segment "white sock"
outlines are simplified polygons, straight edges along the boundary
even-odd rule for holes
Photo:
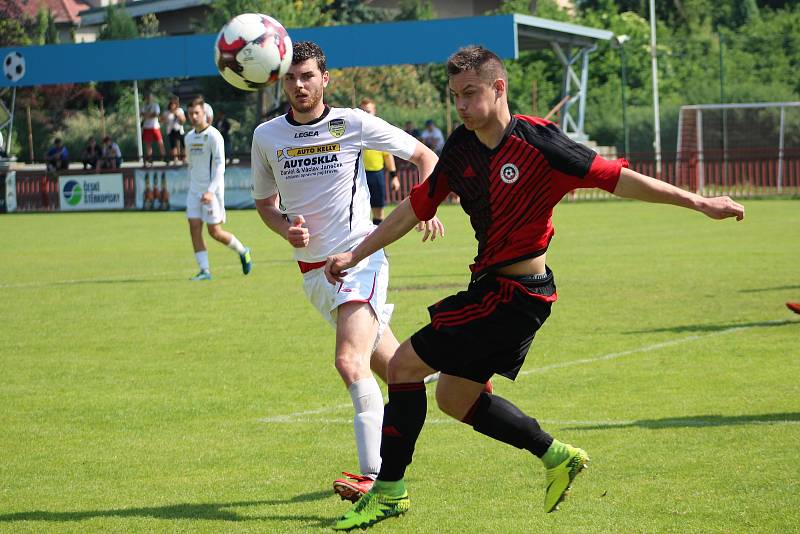
[[[227,247],[235,251],[240,255],[245,252],[245,248],[239,240],[232,234],[232,239],[227,245]]]
[[[203,250],[195,253],[195,257],[198,265],[200,269],[205,271],[209,271],[209,265],[208,254],[207,250]]]
[[[381,430],[384,407],[383,398],[377,382],[374,377],[360,379],[348,387],[355,411],[354,426],[360,469],[364,476],[376,477],[380,469],[381,463],[380,451],[381,439]]]

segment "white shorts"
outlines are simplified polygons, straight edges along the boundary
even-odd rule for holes
[[[382,333],[391,318],[394,305],[386,303],[389,274],[389,265],[383,250],[380,250],[350,269],[342,284],[330,284],[325,277],[323,267],[314,269],[303,274],[304,280],[304,289],[308,299],[330,325],[336,328],[336,318],[339,306],[348,302],[360,302],[369,303],[379,320],[378,336]]]
[[[199,219],[208,224],[219,224],[225,222],[225,217],[224,198],[219,192],[215,193],[211,201],[206,204],[202,204],[202,194],[192,193],[187,193],[186,208],[187,219]]]

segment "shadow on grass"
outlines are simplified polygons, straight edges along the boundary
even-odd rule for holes
[[[780,286],[760,288],[746,289],[742,289],[737,292],[741,293],[755,293],[759,292],[780,291],[789,291],[796,290],[800,289],[800,285],[789,285],[785,286]]]
[[[744,328],[765,328],[782,326],[790,324],[796,324],[800,325],[800,321],[794,320],[787,319],[783,320],[743,323],[713,324],[695,324],[649,329],[622,332],[627,335],[634,334],[665,332],[679,333],[692,332],[714,332]]]
[[[793,412],[785,413],[730,416],[712,414],[706,415],[657,419],[646,419],[642,420],[586,425],[567,427],[574,430],[600,430],[639,427],[637,428],[655,429],[728,426],[758,424],[775,424],[800,422],[800,413]]]
[[[231,509],[258,506],[272,506],[315,501],[327,498],[332,494],[328,491],[320,491],[295,496],[289,499],[272,500],[245,501],[222,503],[188,503],[149,507],[125,508],[104,510],[54,511],[38,510],[5,514],[0,514],[0,523],[22,521],[68,522],[107,517],[129,518],[136,517],[172,520],[192,519],[228,521],[233,522],[274,520],[295,522],[300,521],[314,522],[316,526],[322,528],[329,526],[335,518],[309,515],[241,515]]]

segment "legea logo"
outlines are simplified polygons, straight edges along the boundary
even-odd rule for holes
[[[75,206],[80,203],[83,195],[82,189],[80,185],[76,180],[70,180],[65,183],[63,191],[63,195],[67,202],[71,206]]]

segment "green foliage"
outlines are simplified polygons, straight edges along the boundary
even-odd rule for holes
[[[398,12],[394,19],[399,21],[404,20],[428,20],[435,19],[437,15],[432,3],[428,0],[402,0],[397,3]]]
[[[138,34],[142,37],[154,37],[162,34],[159,30],[159,21],[157,17],[154,13],[147,13],[141,17],[138,23]]]
[[[111,3],[106,9],[106,20],[104,25],[98,35],[98,40],[111,40],[132,39],[138,37],[139,33],[134,19],[128,14],[126,10],[119,8]]]
[[[211,12],[205,20],[201,22],[200,28],[204,31],[216,33],[231,19],[237,15],[244,13],[261,13],[269,15],[278,20],[287,28],[324,26],[333,23],[333,13],[326,10],[329,4],[329,0],[296,0],[292,1],[278,0],[223,0],[215,2],[211,5]]]
[[[26,46],[31,44],[31,40],[26,30],[20,20],[12,18],[0,18],[0,46],[4,47],[15,46]]]
[[[58,31],[56,27],[55,20],[54,16],[51,10],[47,10],[47,24],[45,34],[45,44],[57,44],[59,41]]]

